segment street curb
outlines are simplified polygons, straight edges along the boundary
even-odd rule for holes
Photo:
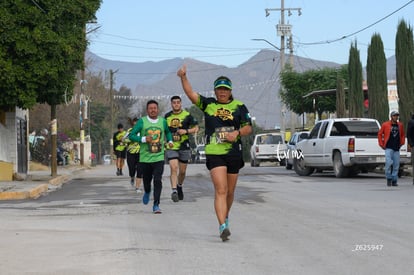
[[[6,191],[0,193],[0,200],[15,200],[26,199],[30,197],[30,192],[28,191],[18,191],[16,192]]]
[[[58,186],[67,181],[71,178],[70,177],[69,175],[61,175],[49,180],[49,184],[53,185]]]
[[[31,189],[27,191],[6,191],[0,192],[0,200],[15,200],[32,199],[36,199],[45,194],[49,191],[49,185],[58,186],[62,185],[65,182],[70,180],[70,176],[68,175],[62,175],[56,177],[49,180],[48,183],[42,183]]]
[[[41,184],[34,188],[29,191],[29,198],[36,199],[48,191],[48,184],[44,183],[46,184]]]

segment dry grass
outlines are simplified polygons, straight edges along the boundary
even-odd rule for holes
[[[32,171],[46,171],[51,169],[47,166],[43,165],[43,164],[31,161],[29,163],[29,170]]]

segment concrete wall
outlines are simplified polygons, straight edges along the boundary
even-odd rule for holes
[[[16,112],[5,112],[5,124],[0,124],[0,160],[7,162],[11,162],[15,164],[17,160],[17,156],[16,133]]]
[[[5,112],[5,123],[0,123],[0,161],[3,161],[13,163],[13,170],[15,173],[18,169],[17,164],[18,166],[17,157],[18,159],[17,150],[17,127],[16,118],[20,118],[24,120],[27,120],[28,111],[18,108],[13,112]]]
[[[9,132],[7,129],[7,124],[0,123],[0,161],[9,161],[8,150],[7,144],[9,139]]]
[[[91,141],[85,141],[84,144],[84,165],[90,165],[92,164],[91,157]],[[81,158],[80,153],[80,141],[74,141],[73,144],[77,144],[76,145],[79,151],[79,159]]]

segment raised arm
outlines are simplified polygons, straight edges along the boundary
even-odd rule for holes
[[[194,91],[193,90],[191,85],[186,75],[186,65],[183,65],[177,72],[177,76],[180,77],[182,86],[184,91],[191,102],[194,104],[197,102],[199,95]]]

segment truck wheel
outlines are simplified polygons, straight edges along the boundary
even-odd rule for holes
[[[301,158],[295,158],[293,161],[293,167],[296,173],[300,176],[308,176],[312,174],[314,170],[314,168],[312,168],[305,166],[304,162],[303,157]]]
[[[280,166],[286,166],[287,164],[286,165],[286,160],[284,159],[282,159],[279,163]]]
[[[343,178],[348,176],[349,172],[349,171],[348,167],[345,167],[342,162],[341,153],[339,152],[335,152],[334,155],[333,163],[334,173],[337,178]]]

